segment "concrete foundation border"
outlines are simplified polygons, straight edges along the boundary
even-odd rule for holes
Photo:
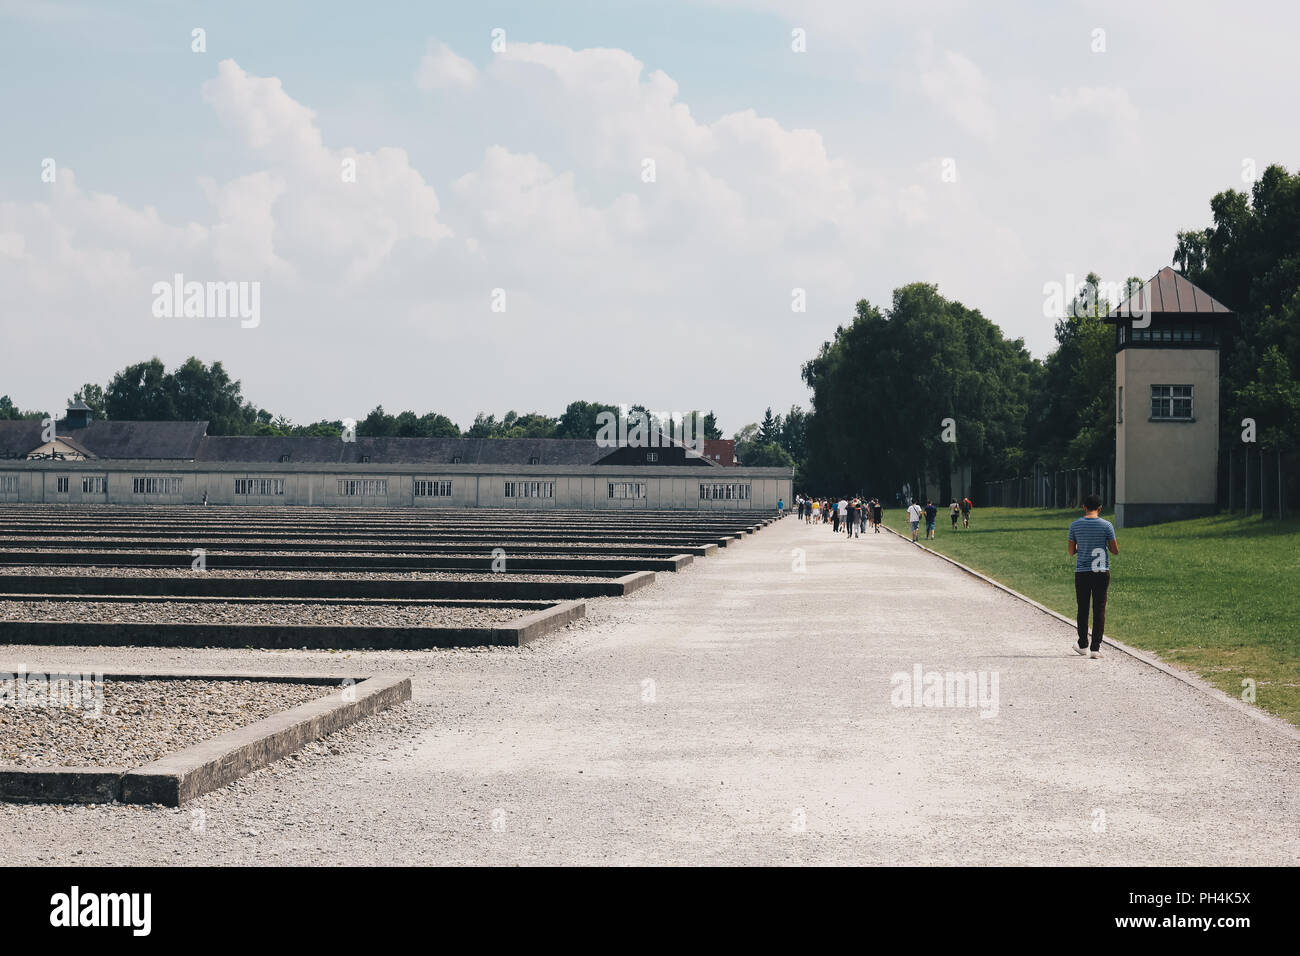
[[[372,676],[324,697],[300,705],[135,768],[105,767],[23,767],[0,765],[0,801],[98,803],[106,802],[157,803],[175,807],[230,783],[348,725],[412,698],[410,677]],[[264,673],[153,673],[105,674],[103,680],[256,680],[290,683],[339,684],[350,678],[334,675],[284,675]]]
[[[0,644],[95,646],[228,647],[391,650],[492,646],[519,646],[585,616],[585,600],[572,600],[546,603],[496,602],[496,606],[536,608],[532,613],[495,627],[419,627],[352,625],[202,624],[155,624],[29,621],[0,621]]]

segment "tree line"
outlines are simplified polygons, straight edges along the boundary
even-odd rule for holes
[[[1022,339],[1009,339],[977,310],[941,296],[935,285],[916,283],[896,289],[888,309],[860,300],[851,323],[840,328],[801,369],[814,398],[807,419],[806,457],[797,460],[796,485],[814,493],[852,489],[881,494],[928,475],[938,477],[944,496],[969,490],[948,487],[955,464],[970,467],[970,485],[1027,473],[1037,463],[1049,469],[1086,467],[1113,459],[1115,435],[1115,328],[1104,321],[1112,304],[1097,293],[1102,280],[1092,272],[1055,324],[1055,349],[1042,361],[1029,356]],[[1172,263],[1189,279],[1236,312],[1241,326],[1222,354],[1221,448],[1241,441],[1241,420],[1255,419],[1262,449],[1291,451],[1300,446],[1300,176],[1271,165],[1246,193],[1229,189],[1211,199],[1212,226],[1179,232]],[[1132,293],[1145,281],[1132,276],[1119,287]]]
[[[211,435],[339,437],[346,426],[343,418],[299,425],[244,398],[240,381],[232,378],[220,360],[207,364],[193,356],[170,372],[158,357],[130,365],[113,375],[106,385],[85,383],[68,401],[83,401],[100,419],[119,421],[208,421]],[[433,411],[418,415],[409,409],[393,415],[379,405],[356,423],[356,434],[363,437],[456,437],[490,439],[529,438],[594,439],[599,431],[601,413],[657,415],[645,405],[624,406],[590,401],[573,401],[557,416],[509,410],[499,420],[494,413],[480,412],[464,430],[446,415]],[[46,411],[19,409],[7,394],[0,397],[0,419],[42,419],[50,416]],[[684,413],[693,416],[704,439],[722,438],[714,411]],[[664,423],[664,432],[677,437],[678,426],[670,420]]]

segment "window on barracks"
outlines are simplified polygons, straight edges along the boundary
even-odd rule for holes
[[[1151,419],[1156,420],[1191,420],[1193,413],[1193,385],[1151,385]]]
[[[381,497],[387,495],[387,479],[338,479],[338,496],[360,496]]]
[[[106,476],[97,476],[95,477],[83,477],[82,482],[82,489],[83,493],[101,494],[105,492]]]
[[[448,480],[432,480],[416,479],[414,483],[414,493],[416,497],[450,497],[452,482]]]
[[[183,479],[178,477],[133,477],[133,494],[161,494],[168,495],[181,493]]]
[[[534,481],[506,481],[504,491],[504,498],[534,498],[549,499],[554,497],[554,482]]]
[[[56,493],[67,493],[69,490],[69,477],[65,476],[56,477]]]
[[[751,485],[747,483],[715,483],[711,484],[700,484],[700,500],[750,500]]]
[[[283,496],[285,479],[261,479],[245,478],[234,480],[234,493],[238,495],[261,496]]]
[[[608,482],[608,498],[613,499],[644,499],[646,495],[646,484],[642,482]]]

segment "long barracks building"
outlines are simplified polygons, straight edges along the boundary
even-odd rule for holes
[[[207,422],[125,422],[93,420],[89,409],[77,402],[50,435],[39,421],[0,421],[0,503],[24,502],[133,505],[208,504],[215,505],[312,505],[346,507],[685,509],[776,509],[778,499],[790,503],[793,473],[789,468],[726,467],[679,444],[647,447],[603,447],[594,440],[529,439],[325,438],[227,437],[206,435]]]

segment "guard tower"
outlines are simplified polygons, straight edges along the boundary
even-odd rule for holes
[[[1237,322],[1233,312],[1171,268],[1166,266],[1106,318],[1116,325],[1116,457],[1115,514],[1118,527],[1131,527],[1212,514],[1217,511],[1220,351]]]

